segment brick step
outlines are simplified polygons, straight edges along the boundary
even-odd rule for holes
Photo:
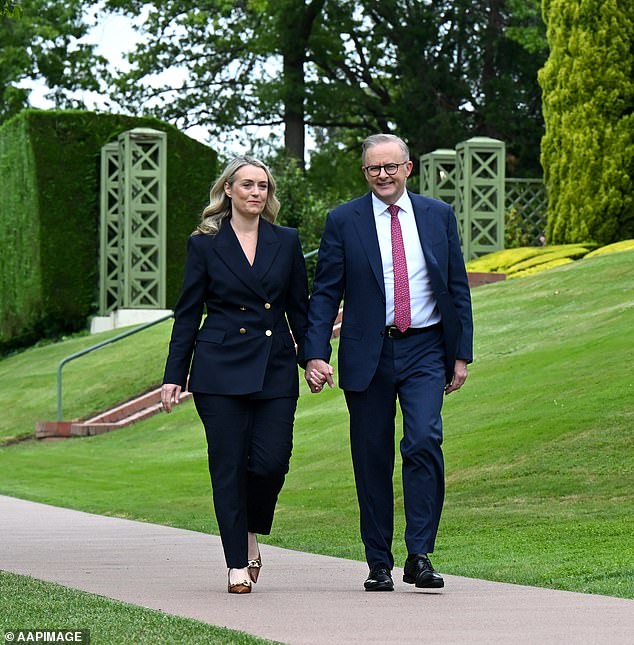
[[[471,289],[475,288],[475,287],[504,280],[506,279],[506,274],[502,273],[480,272],[469,272],[468,275],[469,285]]]
[[[135,423],[153,416],[161,411],[160,395],[161,387],[156,388],[85,420],[69,421],[42,421],[37,423],[35,435],[36,439],[47,439],[66,438],[96,435],[126,427]],[[185,401],[192,397],[190,392],[186,391],[181,394],[181,401]]]
[[[80,423],[83,424],[101,424],[118,422],[130,416],[136,412],[147,409],[160,404],[160,388],[155,389],[103,412]]]

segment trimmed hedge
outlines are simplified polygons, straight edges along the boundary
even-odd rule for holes
[[[167,133],[167,238],[166,279],[167,307],[174,306],[181,286],[187,238],[199,220],[199,214],[208,200],[209,187],[217,172],[217,155],[212,149],[188,137],[172,126],[153,118],[141,118],[81,111],[50,111],[26,110],[0,127],[0,175],[3,181],[0,196],[0,248],[2,252],[2,271],[0,277],[0,352],[32,343],[41,338],[77,331],[86,326],[88,317],[97,313],[99,282],[99,195],[100,151],[103,145],[116,139],[124,131],[138,127],[150,127]]]
[[[508,269],[506,273],[508,277],[513,277],[517,274],[542,265],[555,266],[562,263],[561,260],[572,261],[584,257],[589,251],[588,247],[581,245],[565,245],[557,247],[544,248],[545,252],[517,263]]]
[[[467,262],[467,270],[471,272],[482,272],[503,273],[510,279],[534,274],[549,269],[569,264],[579,259],[584,259],[609,253],[630,251],[634,251],[634,239],[630,239],[597,248],[592,244],[555,245],[542,247],[523,247],[515,249],[508,249],[492,253]]]
[[[507,279],[511,279],[535,274],[546,270],[573,263],[573,259],[569,257],[562,257],[558,258],[555,258],[548,261],[532,265],[522,270],[514,271],[507,274]]]
[[[2,182],[0,193],[0,254],[2,259],[0,273],[0,347],[9,339],[20,337],[26,322],[32,333],[36,333],[37,324],[42,324],[41,312],[41,301],[40,224],[37,216],[38,204],[37,185],[33,150],[30,144],[25,120],[15,120],[0,130],[0,175]]]
[[[569,245],[554,245],[542,247],[522,247],[494,252],[467,262],[467,270],[471,272],[487,272],[511,274],[517,271],[521,271],[562,258],[578,259],[586,255],[590,250],[596,248],[594,244],[573,244]]]
[[[625,240],[601,247],[589,253],[584,257],[588,258],[609,253],[627,251],[634,250],[634,239],[628,239],[630,240]]]

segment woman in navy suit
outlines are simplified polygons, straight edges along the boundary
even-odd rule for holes
[[[297,363],[303,360],[303,345],[307,322],[308,293],[306,269],[297,230],[274,225],[280,205],[275,196],[275,181],[265,164],[251,157],[238,157],[231,161],[211,189],[209,205],[203,210],[201,223],[190,237],[182,291],[175,309],[175,317],[161,395],[163,407],[168,413],[179,400],[189,372],[189,387],[205,429],[215,510],[229,573],[228,592],[248,593],[258,577],[262,564],[256,534],[270,534],[276,502],[289,467],[294,416],[299,393]],[[205,306],[207,315],[200,326]]]

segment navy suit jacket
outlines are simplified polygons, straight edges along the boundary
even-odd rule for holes
[[[189,240],[182,292],[175,309],[175,318],[163,383],[175,383],[184,387],[191,364],[189,391],[225,395],[298,396],[297,362],[302,360],[304,338],[307,325],[308,291],[305,263],[297,230],[272,224],[261,218],[259,224],[258,241],[254,264],[250,265],[228,220],[224,221],[217,235],[192,235]],[[204,305],[208,313],[200,327]]]
[[[330,340],[332,328],[342,297],[344,304],[338,359],[339,385],[345,390],[362,391],[367,388],[377,368],[384,338],[386,307],[385,291],[381,257],[372,205],[371,192],[363,196],[339,206],[329,213],[320,246],[316,274],[309,309],[309,326],[304,347],[304,359],[320,358],[329,362],[331,351]],[[470,292],[458,235],[456,219],[451,207],[443,202],[409,192],[432,289],[441,315],[445,349],[447,383],[452,380],[456,358],[472,361],[472,341],[473,329]]]

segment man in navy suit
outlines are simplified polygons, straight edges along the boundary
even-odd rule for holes
[[[446,203],[406,191],[406,181],[413,167],[406,144],[395,135],[377,134],[365,139],[362,149],[363,170],[371,192],[336,208],[327,215],[309,310],[309,328],[305,339],[306,379],[313,393],[321,390],[325,382],[332,386],[332,368],[329,364],[331,331],[342,299],[344,304],[338,359],[339,380],[349,409],[351,449],[360,513],[361,534],[370,571],[364,586],[367,591],[392,591],[393,483],[396,399],[403,414],[403,437],[400,444],[406,525],[405,538],[408,554],[402,579],[421,588],[443,588],[443,578],[433,567],[427,555],[433,551],[444,498],[444,476],[441,409],[444,395],[460,389],[467,377],[467,365],[472,359],[472,318],[470,292],[453,210]]]

